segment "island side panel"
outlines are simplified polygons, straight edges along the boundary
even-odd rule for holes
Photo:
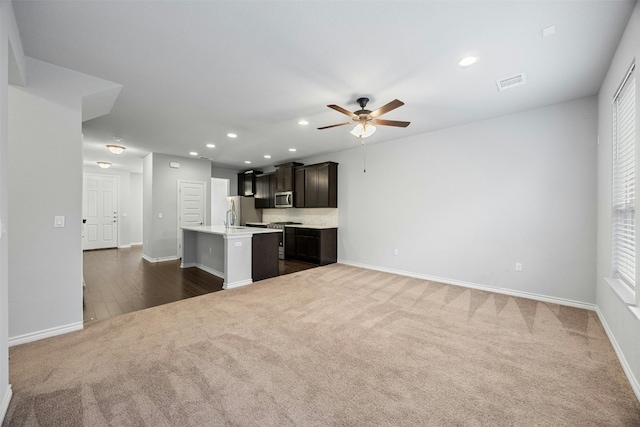
[[[180,268],[187,268],[196,266],[196,253],[197,237],[198,233],[194,231],[186,230],[182,230],[183,234],[182,251],[183,253]]]
[[[252,278],[254,282],[265,279],[278,276],[279,274],[279,259],[278,255],[279,241],[279,235],[276,233],[270,233],[268,234],[254,234],[252,241]]]
[[[251,250],[252,236],[246,235],[224,235],[225,243],[225,275],[223,289],[229,289],[250,284],[252,283],[252,254]]]
[[[225,274],[225,258],[224,239],[222,235],[206,233],[198,233],[195,256],[196,258],[196,266],[209,273],[221,278],[224,278]]]

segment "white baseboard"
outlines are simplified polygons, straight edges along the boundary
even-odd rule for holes
[[[9,337],[8,342],[8,346],[10,347],[59,335],[83,329],[83,322],[79,322],[48,329],[44,330],[21,335],[14,337]]]
[[[561,298],[525,292],[502,288],[497,288],[479,284],[451,279],[432,276],[399,270],[392,269],[359,263],[343,260],[337,260],[342,264],[374,270],[411,277],[442,283],[508,295],[568,306],[594,311],[596,308],[595,304],[591,304],[578,301]]]
[[[122,249],[129,248],[131,247],[130,243],[129,245],[120,245],[119,244],[118,249]]]
[[[223,289],[227,290],[228,289],[238,288],[239,287],[249,285],[253,283],[253,279],[248,279],[246,280],[238,281],[231,283],[224,283],[223,285]]]
[[[177,256],[160,257],[154,258],[150,257],[145,254],[142,254],[142,258],[147,261],[153,263],[163,262],[168,261],[173,261],[179,259]]]
[[[613,333],[609,327],[604,316],[598,307],[596,307],[596,312],[612,345],[617,356],[620,362],[624,372],[638,400],[640,400],[640,383],[634,375],[632,370],[627,361],[622,350],[618,344]]]
[[[2,402],[0,408],[0,424],[3,422],[7,412],[12,396],[12,388],[11,384],[8,384],[8,387],[4,397],[3,396]]]
[[[222,279],[225,279],[224,273],[206,266],[202,264],[197,263],[196,262],[194,266],[213,275]]]
[[[143,245],[143,242],[133,242],[129,245],[134,246],[139,246]]]

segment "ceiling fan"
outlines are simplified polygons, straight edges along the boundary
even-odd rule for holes
[[[351,112],[337,105],[332,104],[327,106],[350,117],[352,121],[327,126],[318,128],[320,130],[357,123],[355,128],[350,132],[355,136],[359,138],[365,138],[370,136],[375,132],[376,127],[372,125],[379,125],[401,127],[407,127],[411,122],[379,119],[379,117],[405,104],[401,101],[397,99],[390,102],[374,111],[366,110],[365,108],[370,98],[362,97],[356,100],[361,109],[353,112]]]

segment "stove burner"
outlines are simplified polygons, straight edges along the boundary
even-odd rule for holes
[[[286,221],[282,222],[274,222],[267,224],[267,228],[278,229],[284,229],[286,224],[287,225],[301,225],[301,223],[297,222]]]

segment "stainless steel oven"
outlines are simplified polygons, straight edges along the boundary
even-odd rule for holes
[[[279,236],[279,259],[285,259],[285,238],[284,240],[285,225],[291,225],[302,224],[300,223],[286,221],[288,222],[275,222],[267,224],[267,228],[279,229],[281,232]]]

